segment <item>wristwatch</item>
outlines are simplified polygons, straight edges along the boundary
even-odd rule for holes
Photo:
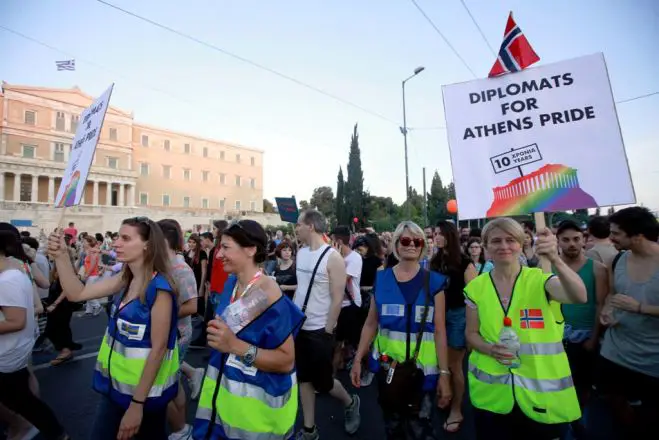
[[[250,345],[247,350],[246,352],[242,357],[242,361],[247,367],[251,367],[255,361],[256,359],[257,351],[257,347],[253,345]]]

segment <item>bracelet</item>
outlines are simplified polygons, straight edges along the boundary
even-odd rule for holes
[[[440,377],[441,375],[450,376],[452,374],[449,370],[439,369],[439,373]]]
[[[145,403],[145,401],[141,401],[137,400],[133,397],[132,399],[131,397],[131,402],[142,405],[146,404]]]

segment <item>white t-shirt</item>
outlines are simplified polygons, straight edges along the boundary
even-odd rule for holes
[[[24,328],[16,332],[0,334],[0,372],[5,373],[14,372],[26,367],[34,344],[34,337],[36,325],[34,316],[33,287],[29,277],[17,269],[10,269],[0,273],[0,307],[18,307],[26,309],[26,323]],[[0,314],[0,320],[5,321],[4,314]]]
[[[310,331],[321,329],[326,327],[328,315],[331,305],[331,297],[329,280],[327,268],[327,263],[330,255],[337,250],[331,248],[324,256],[318,267],[314,280],[305,314],[307,318],[304,323],[302,329]],[[301,309],[304,303],[313,270],[319,258],[328,245],[324,245],[314,251],[310,251],[309,247],[304,247],[298,250],[296,261],[297,287],[294,297],[294,303]]]
[[[351,277],[353,300],[357,306],[361,307],[362,303],[360,288],[360,281],[363,263],[363,260],[360,254],[354,251],[352,251],[344,257],[344,260],[346,268],[346,273],[348,277]],[[344,299],[342,303],[342,308],[352,305],[348,299]],[[347,284],[345,288],[348,288]]]

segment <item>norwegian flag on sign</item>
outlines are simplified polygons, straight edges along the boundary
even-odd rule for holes
[[[519,27],[514,20],[512,12],[510,12],[506,26],[504,38],[499,51],[498,56],[488,76],[493,77],[512,72],[520,71],[530,66],[540,60],[539,56],[537,55]]]
[[[520,309],[520,329],[545,329],[543,314],[541,309]]]

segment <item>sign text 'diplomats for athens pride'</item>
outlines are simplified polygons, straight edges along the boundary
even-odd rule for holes
[[[443,87],[445,116],[460,218],[464,219],[565,210],[634,203],[635,197],[604,58],[601,53],[554,63],[491,79],[476,80]]]

